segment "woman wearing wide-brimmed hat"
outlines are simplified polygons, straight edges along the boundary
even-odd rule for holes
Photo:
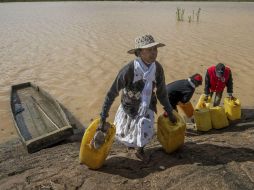
[[[116,114],[114,123],[116,126],[116,139],[129,147],[137,148],[136,156],[141,159],[144,158],[144,151],[143,147],[152,139],[154,132],[153,128],[154,122],[154,112],[156,112],[157,97],[168,114],[169,119],[175,124],[176,119],[172,112],[172,108],[168,100],[163,69],[160,63],[156,61],[157,55],[157,48],[165,46],[164,44],[156,42],[151,35],[143,35],[135,39],[135,48],[128,51],[128,53],[137,55],[135,59],[121,69],[107,94],[102,108],[101,117],[101,124],[98,128],[98,130],[104,130],[104,126],[108,113],[113,102],[118,95],[120,90],[122,90],[121,103]],[[156,87],[156,93],[154,91]]]

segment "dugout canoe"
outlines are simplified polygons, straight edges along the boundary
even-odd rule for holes
[[[73,130],[65,114],[57,100],[56,100],[48,93],[40,87],[30,82],[11,86],[11,92],[10,103],[13,120],[17,131],[24,145],[29,153],[32,153],[42,149],[53,145],[65,139],[73,134]]]

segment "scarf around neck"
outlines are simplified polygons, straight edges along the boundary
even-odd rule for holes
[[[195,89],[196,87],[194,83],[192,82],[190,78],[188,78],[188,81],[191,86]]]
[[[136,58],[138,59],[134,60],[134,78],[133,83],[139,80],[143,80],[145,83],[144,87],[141,94],[141,104],[139,110],[139,116],[143,115],[146,113],[146,109],[149,107],[151,98],[153,85],[153,81],[155,81],[155,78],[156,66],[155,62],[151,63],[151,64],[149,67],[145,65],[145,63],[140,59],[142,58]]]

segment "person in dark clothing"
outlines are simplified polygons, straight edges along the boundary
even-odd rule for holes
[[[195,88],[201,85],[202,85],[202,76],[199,74],[194,74],[194,75],[188,78],[189,79],[178,80],[171,83],[166,86],[167,91],[170,104],[172,105],[173,109],[177,110],[177,107],[176,107],[179,102],[184,103],[185,103],[189,102],[193,95],[195,91]]]
[[[143,35],[135,39],[135,48],[128,51],[128,53],[138,56],[132,61],[123,67],[118,74],[106,96],[100,116],[101,116],[101,123],[97,130],[103,130],[111,106],[115,99],[119,94],[120,90],[122,90],[121,103],[116,114],[114,123],[116,127],[116,139],[123,143],[128,147],[137,148],[136,156],[141,159],[145,158],[144,147],[153,137],[154,113],[156,109],[157,98],[164,107],[165,110],[168,114],[169,119],[175,124],[176,119],[172,112],[173,110],[167,97],[164,72],[160,63],[156,61],[157,55],[157,48],[165,46],[164,44],[155,42],[153,37],[150,35]],[[96,141],[96,134],[94,138]]]
[[[209,96],[212,98],[212,97],[215,92],[215,96],[213,106],[217,106],[220,105],[221,100],[223,92],[225,87],[227,87],[227,92],[229,97],[232,99],[234,98],[233,95],[233,81],[232,74],[230,68],[226,66],[222,63],[218,63],[216,66],[212,66],[208,68],[206,73],[205,80],[205,87],[204,92],[206,96],[205,97],[205,101],[207,101]]]

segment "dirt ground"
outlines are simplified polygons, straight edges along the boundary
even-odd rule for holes
[[[194,130],[192,125],[187,125],[186,137],[184,146],[177,151],[171,154],[166,154],[161,147],[155,136],[154,140],[146,147],[146,153],[151,155],[151,160],[147,165],[136,159],[132,152],[127,151],[126,147],[116,142],[114,143],[110,153],[103,167],[98,170],[90,170],[84,165],[79,165],[79,151],[81,139],[83,135],[83,130],[77,125],[73,136],[58,145],[42,150],[32,154],[28,154],[22,145],[19,139],[15,139],[0,145],[0,190],[11,189],[86,189],[90,190],[97,189],[119,189],[123,190],[132,189],[174,189],[178,190],[183,189],[195,189],[209,190],[207,189],[234,190],[238,189],[247,190],[254,190],[254,109],[246,107],[243,111],[243,116],[242,120],[231,124],[229,127],[219,130],[212,130],[205,133],[201,133]]]

